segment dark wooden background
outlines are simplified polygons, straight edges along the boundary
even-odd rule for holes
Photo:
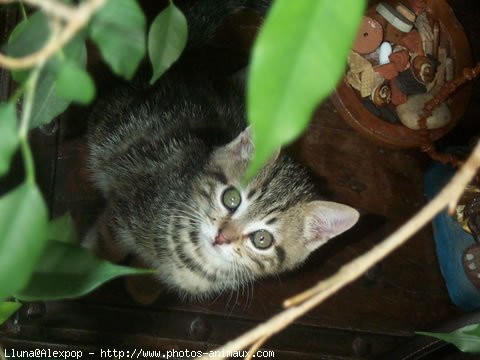
[[[327,101],[319,107],[307,132],[289,150],[317,174],[319,186],[327,190],[333,199],[360,208],[362,215],[359,225],[315,253],[300,270],[255,284],[253,299],[242,292],[203,303],[182,303],[172,295],[164,294],[153,305],[143,306],[136,303],[125,290],[124,279],[113,281],[90,295],[79,300],[27,305],[0,330],[0,344],[17,349],[39,347],[79,349],[98,352],[100,348],[131,350],[135,348],[165,350],[174,349],[211,349],[233,338],[280,311],[283,299],[303,290],[336,271],[342,264],[365,252],[398,227],[424,204],[423,175],[430,161],[417,150],[392,150],[380,147],[362,138],[344,123],[331,102]],[[459,316],[462,312],[450,302],[438,267],[431,228],[427,226],[401,248],[372,269],[360,279],[344,289],[283,332],[273,337],[264,347],[276,351],[275,359],[343,359],[381,358],[383,354],[407,341],[415,330],[425,330]],[[34,147],[40,184],[54,217],[70,210],[82,234],[91,225],[100,209],[101,201],[92,187],[85,169],[85,143],[84,134],[88,109],[73,107],[58,121],[34,132],[30,138]],[[473,0],[449,0],[470,39],[474,59],[480,60],[480,2]],[[470,106],[458,127],[442,141],[441,145],[468,144],[478,132],[480,90],[478,80],[474,85]],[[248,35],[230,38],[224,34],[217,38],[219,46],[237,44],[240,49],[246,48],[253,28],[235,18],[228,21],[224,29],[236,29]],[[108,76],[103,68],[96,67],[94,55],[90,60],[100,91],[106,87]],[[0,33],[5,34],[15,21],[14,15],[3,11],[0,15]],[[21,177],[21,166],[16,165],[16,170],[0,183],[2,189]],[[0,71],[0,96],[4,99],[8,91],[8,78]]]

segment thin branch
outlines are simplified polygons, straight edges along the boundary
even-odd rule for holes
[[[443,190],[419,212],[405,224],[381,243],[368,252],[342,267],[337,273],[297,296],[286,301],[284,305],[289,307],[280,313],[218,349],[218,354],[226,354],[241,350],[256,342],[260,339],[265,340],[287,327],[287,326],[345,286],[358,278],[376,263],[388,255],[403,244],[414,234],[425,225],[438,213],[447,206],[456,203],[467,185],[471,180],[480,166],[480,141],[467,161]],[[208,359],[204,356],[199,359]],[[216,359],[225,358],[221,356]]]
[[[14,58],[0,54],[0,66],[12,70],[19,70],[33,67],[37,64],[45,62],[60,49],[70,41],[89,21],[95,12],[102,6],[103,6],[106,0],[91,0],[84,2],[74,9],[66,24],[58,36],[52,36],[44,47],[34,53],[21,58]],[[38,3],[39,5],[45,6],[45,4],[58,3],[50,0],[23,0],[29,4]],[[0,0],[0,3],[5,2],[11,2],[14,0]]]
[[[255,356],[257,351],[269,338],[269,336],[266,336],[260,339],[250,348],[249,353],[247,356],[244,360],[252,360]]]
[[[448,205],[450,209],[452,204],[456,204],[463,193],[465,188],[471,180],[480,166],[480,141],[469,159],[461,169],[445,188],[428,204],[415,216],[394,233],[370,251],[342,267],[337,274],[302,293],[292,298],[288,299],[283,303],[285,307],[294,306],[320,293],[328,291],[332,284],[341,281],[347,281],[345,284],[354,280],[360,275],[381,260],[400,246],[433,218],[439,212]]]
[[[20,0],[19,3],[19,7],[22,18],[22,22],[23,21],[27,20],[28,16],[27,15],[26,10],[23,4],[22,0]]]
[[[65,20],[69,20],[75,16],[75,7],[67,5],[62,2],[54,0],[0,0],[0,4],[14,3],[17,2],[23,3],[35,7],[39,8],[46,13],[53,16],[61,18]]]

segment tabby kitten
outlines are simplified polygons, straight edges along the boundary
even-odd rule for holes
[[[304,168],[278,151],[248,184],[242,185],[241,180],[254,151],[250,129],[246,127],[243,91],[230,82],[215,78],[215,72],[199,72],[186,68],[181,61],[152,87],[143,86],[140,81],[115,91],[112,96],[99,102],[92,114],[88,140],[90,153],[89,164],[95,183],[107,200],[106,221],[117,247],[135,254],[158,271],[158,278],[163,284],[181,294],[198,298],[237,288],[256,279],[287,271],[300,265],[312,251],[355,224],[359,216],[357,211],[345,205],[317,200],[311,180]],[[200,25],[198,12],[207,10],[213,1],[200,1],[198,7],[184,10],[189,21],[189,32],[215,28],[210,24]],[[215,2],[215,11],[224,15],[237,9],[234,5],[245,1]]]

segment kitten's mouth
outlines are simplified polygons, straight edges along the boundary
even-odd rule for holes
[[[203,242],[202,240],[203,245],[202,247],[204,252],[206,256],[214,257],[217,261],[221,261],[218,265],[225,263],[227,264],[230,263],[232,255],[231,246],[229,246],[230,242],[225,238],[218,228],[216,228],[202,234]]]
[[[211,247],[215,253],[215,254],[220,255],[227,256],[231,255],[230,247],[230,241],[224,238],[220,231],[210,242]]]
[[[216,242],[214,240],[210,243],[212,248],[219,252],[224,252],[223,248],[224,249],[225,249],[229,248],[228,243],[224,244],[220,244]]]

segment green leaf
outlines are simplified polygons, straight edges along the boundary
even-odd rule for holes
[[[70,41],[61,53],[57,55],[48,62],[42,71],[40,75],[35,96],[30,125],[31,129],[48,123],[67,109],[71,101],[64,98],[58,93],[56,83],[58,73],[65,61],[75,62],[79,67],[84,68],[86,64],[86,49],[83,37],[79,36]]]
[[[95,86],[93,81],[87,72],[73,62],[66,60],[61,66],[56,79],[56,91],[61,97],[67,100],[71,100],[83,104],[87,104],[91,102],[95,96]]]
[[[38,11],[29,16],[26,20],[22,20],[14,29],[9,36],[8,44],[4,47],[4,51],[8,53],[10,56],[21,57],[29,55],[43,48],[50,36],[50,28],[48,22],[48,18],[42,11]]]
[[[344,73],[347,56],[356,34],[366,4],[365,0],[326,0],[306,1],[276,0],[254,45],[249,75],[247,103],[249,121],[252,125],[255,145],[255,156],[247,171],[246,177],[250,178],[262,165],[278,147],[288,144],[301,134],[306,127],[316,106],[330,94]]]
[[[30,124],[32,128],[48,123],[54,118],[66,110],[70,103],[70,99],[62,98],[57,92],[55,82],[58,71],[66,58],[84,69],[86,62],[86,51],[83,34],[79,34],[65,46],[65,48],[53,57],[46,63],[41,72],[39,78],[36,91]],[[5,51],[9,56],[20,57],[25,56],[35,52],[43,46],[50,36],[50,30],[47,17],[42,12],[36,12],[26,20],[22,21],[14,30],[10,36],[9,42],[5,47]],[[12,75],[15,81],[22,83],[28,79],[31,70],[13,71]]]
[[[0,199],[0,298],[11,295],[20,290],[27,284],[37,261],[41,254],[45,245],[47,230],[47,207],[36,185],[31,183],[24,183]]]
[[[459,349],[464,352],[476,353],[480,353],[480,324],[472,324],[474,325],[469,325],[449,333],[442,333],[420,332],[415,332],[418,334],[433,337],[445,341],[454,345]]]
[[[36,52],[44,46],[50,35],[50,29],[47,16],[41,12],[36,12],[25,20],[21,21],[14,29],[10,35],[8,43],[4,48],[4,52],[13,57],[23,57]],[[29,70],[19,70],[11,72],[12,78],[19,83],[23,83],[28,78]]]
[[[103,58],[115,73],[124,77],[127,79],[131,79],[145,54],[146,46],[145,36],[146,26],[146,22],[145,17],[141,9],[135,0],[108,0],[106,4],[98,11],[91,23],[90,30],[91,37],[99,48]]]
[[[17,302],[0,302],[0,325],[2,324],[12,315],[22,306],[22,304]]]
[[[159,13],[152,23],[148,36],[148,47],[149,57],[153,67],[153,75],[150,83],[152,84],[178,59],[186,45],[188,29],[186,19],[181,11],[171,2],[169,6]]]
[[[78,297],[86,294],[106,282],[114,278],[125,275],[152,274],[153,270],[131,268],[110,263],[108,261],[97,258],[88,250],[80,246],[57,241],[49,241],[43,255],[37,265],[28,285],[21,291],[15,294],[16,298],[27,301],[48,301]]]
[[[75,225],[69,213],[67,213],[50,221],[48,225],[47,240],[55,240],[73,244],[78,244],[78,236]]]
[[[11,160],[19,144],[19,140],[17,128],[17,121],[15,104],[10,102],[11,103],[0,104],[0,132],[1,136],[0,147],[0,176],[3,176],[9,169]]]

